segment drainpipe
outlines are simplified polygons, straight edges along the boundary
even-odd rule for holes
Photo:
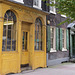
[[[68,31],[69,37],[69,61],[71,58],[71,52],[70,51],[71,49],[70,44],[71,46],[70,41],[70,28],[68,28],[69,33]]]
[[[60,49],[60,27],[59,29],[59,51]]]

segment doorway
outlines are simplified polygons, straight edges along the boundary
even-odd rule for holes
[[[75,35],[72,35],[72,47],[73,57],[75,57]]]
[[[21,32],[22,36],[21,35],[22,39],[21,37],[22,41],[22,47],[21,50],[22,48],[21,53],[21,68],[29,67],[29,35],[30,27],[28,23],[23,23],[22,26],[22,34]]]

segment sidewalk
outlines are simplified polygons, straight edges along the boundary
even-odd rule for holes
[[[64,64],[57,65],[55,66],[51,66],[47,68],[42,68],[34,70],[28,71],[23,71],[22,73],[16,74],[10,74],[13,75],[75,75],[75,63],[66,63]]]

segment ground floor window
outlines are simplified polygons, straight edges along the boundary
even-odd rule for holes
[[[66,29],[62,29],[62,48],[65,48],[66,50]]]
[[[35,24],[35,50],[42,50],[42,21],[38,18],[37,17]]]
[[[11,10],[7,11],[4,17],[3,31],[3,38],[2,47],[2,51],[15,51],[16,49],[16,36],[17,32],[16,27],[16,18],[15,14],[11,11],[9,11]]]

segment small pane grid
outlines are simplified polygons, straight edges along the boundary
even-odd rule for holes
[[[23,32],[23,36],[22,43],[22,48],[23,50],[27,50],[27,46],[28,42],[27,44],[28,40],[28,32]]]
[[[53,48],[54,38],[54,28],[49,29],[51,30],[51,48]]]
[[[40,19],[38,18],[37,17],[35,24],[35,50],[42,50],[42,23]]]
[[[16,25],[16,18],[15,14],[11,11],[9,11],[11,10],[7,11],[4,17],[4,21],[3,30],[3,38],[2,47],[2,51],[15,51],[16,49],[16,32],[17,34]],[[14,17],[14,21],[13,19]]]

